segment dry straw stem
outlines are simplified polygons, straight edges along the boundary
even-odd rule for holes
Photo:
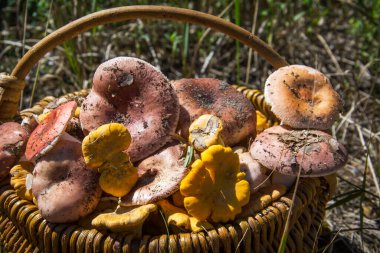
[[[369,154],[369,150],[368,150],[371,146],[371,140],[370,138],[370,142],[368,145],[364,138],[363,133],[360,127],[358,126],[356,126],[357,131],[359,136],[362,147],[367,153],[367,158],[368,166],[371,172],[376,189],[379,196],[380,198],[380,188],[376,173],[375,169],[370,156]]]

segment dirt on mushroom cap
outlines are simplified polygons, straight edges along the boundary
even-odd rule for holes
[[[291,175],[297,175],[300,168],[302,176],[322,176],[332,173],[343,166],[347,160],[347,152],[343,145],[336,141],[333,137],[326,133],[318,130],[294,130],[286,128],[282,126],[276,126],[267,129],[257,136],[250,149],[252,156],[268,169],[275,170],[281,173]]]
[[[194,120],[204,114],[211,114],[220,118],[223,124],[223,130],[221,135],[225,145],[231,146],[241,141],[249,136],[254,136],[256,127],[256,112],[251,102],[242,94],[227,83],[220,80],[209,78],[199,78],[195,79],[183,79],[171,81],[176,91],[181,107],[180,117],[178,129],[181,131],[181,135],[187,139],[189,135],[189,126]]]
[[[339,114],[342,102],[338,93],[334,90],[327,77],[320,72],[312,68],[301,65],[290,65],[277,70],[269,76],[265,84],[265,97],[267,102],[272,106],[272,110],[284,124],[295,128],[306,129],[310,128],[315,129],[328,129],[335,121]]]
[[[108,61],[100,65],[94,75],[94,84],[93,89],[82,105],[81,109],[80,118],[83,130],[87,133],[101,125],[112,122],[121,123],[125,125],[131,133],[132,139],[131,145],[127,151],[131,158],[131,161],[138,161],[150,155],[165,145],[171,139],[169,134],[174,133],[178,122],[179,112],[179,106],[177,97],[172,87],[166,77],[159,71],[148,63],[136,58],[128,57],[119,57]]]
[[[21,155],[24,151],[29,135],[27,131],[19,124],[14,122],[8,122],[0,125],[0,134],[1,132],[0,139],[0,181],[8,175],[11,168],[18,160]]]
[[[34,169],[32,190],[37,200],[39,209],[41,214],[47,221],[55,223],[63,223],[72,222],[91,213],[96,207],[102,192],[98,183],[99,179],[98,172],[87,167],[84,162],[81,150],[81,142],[65,133],[55,147],[48,153],[39,159]]]
[[[179,185],[184,176],[188,173],[188,169],[184,165],[185,160],[183,156],[184,152],[184,145],[175,142],[167,145],[151,157],[149,157],[144,160],[137,166],[138,168],[139,178],[135,186],[131,191],[131,192],[122,198],[122,205],[128,206],[135,205],[140,205],[155,202],[161,199],[168,197],[179,189]]]

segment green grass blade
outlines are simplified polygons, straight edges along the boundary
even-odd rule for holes
[[[362,191],[360,190],[353,190],[355,191],[351,191],[351,193],[337,201],[333,204],[332,204],[326,208],[327,210],[332,209],[338,206],[342,205],[346,203],[363,195],[364,195]]]

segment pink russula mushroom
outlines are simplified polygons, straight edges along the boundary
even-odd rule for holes
[[[274,170],[280,173],[288,175],[297,175],[300,169],[300,175],[305,177],[318,176],[322,176],[333,173],[340,168],[346,163],[348,155],[346,150],[343,145],[327,133],[317,130],[294,130],[281,126],[276,126],[267,129],[257,136],[250,149],[251,155],[261,164],[270,170]]]
[[[281,121],[285,125],[291,126],[292,128],[319,129],[329,129],[338,116],[341,105],[341,100],[339,94],[334,90],[327,77],[320,72],[312,68],[301,65],[291,65],[279,69],[269,76],[265,84],[265,97],[267,102],[272,106],[272,110]]]
[[[185,145],[174,143],[170,143],[155,154],[143,160],[138,166],[139,179],[134,187],[127,195],[122,198],[122,205],[126,206],[137,205],[142,205],[155,202],[168,197],[177,191],[178,191],[181,180],[185,177],[189,170],[185,166],[184,149]]]
[[[178,100],[174,91],[167,78],[158,70],[147,62],[131,57],[117,57],[106,62],[100,65],[94,74],[93,83],[93,88],[89,95],[83,103],[81,108],[80,119],[83,131],[87,134],[100,126],[111,122],[120,123],[127,127],[131,134],[132,138],[132,142],[127,151],[132,161],[138,161],[152,154],[166,144],[171,138],[171,134],[174,133],[178,122],[179,112],[179,107]]]
[[[99,179],[99,175],[97,171],[86,167],[82,154],[82,149],[81,144],[78,140],[66,133],[65,132],[52,150],[40,158],[34,169],[33,176],[32,191],[37,200],[38,207],[43,217],[48,221],[54,223],[65,223],[75,221],[91,213],[96,207],[100,199],[102,192],[98,183]]]
[[[189,135],[189,128],[191,123],[203,114],[211,114],[221,119],[223,126],[221,136],[226,146],[230,146],[240,142],[250,136],[254,136],[256,127],[256,114],[255,109],[250,101],[242,94],[225,82],[216,79],[208,78],[201,78],[197,79],[184,79],[173,81],[172,82],[178,97],[181,107],[179,125],[178,129],[180,130],[182,136],[187,139]]]
[[[69,122],[72,117],[77,106],[76,101],[71,101],[61,105],[50,112],[48,116],[36,127],[30,136],[27,145],[25,155],[27,160],[33,160],[37,159],[51,150],[58,141],[61,136],[64,132]]]
[[[18,161],[20,157],[23,153],[25,149],[26,143],[29,136],[28,132],[19,124],[15,122],[8,122],[0,125],[0,181],[4,179],[8,175],[10,170]]]

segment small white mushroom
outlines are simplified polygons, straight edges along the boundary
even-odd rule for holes
[[[239,158],[240,162],[240,170],[246,174],[245,179],[250,183],[250,187],[251,193],[252,193],[256,191],[260,188],[266,186],[268,186],[270,180],[266,180],[267,176],[266,175],[266,169],[262,166],[254,159],[252,157],[249,152],[244,152],[242,153],[238,153]]]

